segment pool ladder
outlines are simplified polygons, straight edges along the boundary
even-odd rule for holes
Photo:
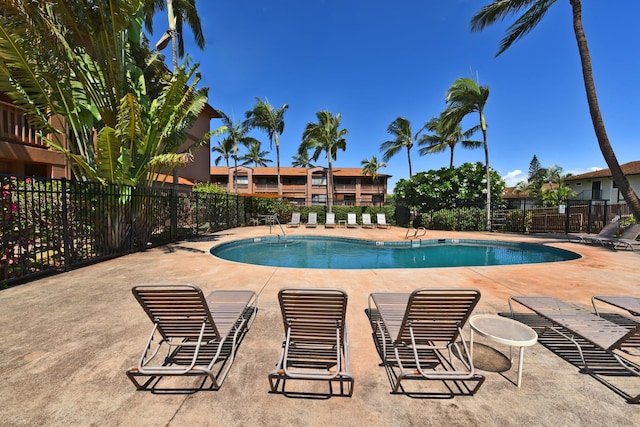
[[[282,237],[285,241],[286,239],[286,234],[284,228],[283,228],[281,223],[280,223],[277,215],[273,215],[273,216],[275,223],[277,223],[282,233]],[[270,228],[269,232],[271,233],[271,222],[270,224]],[[280,239],[280,235],[278,233],[278,239]]]
[[[405,239],[409,238],[410,239],[414,239],[419,238],[425,235],[426,235],[426,231],[427,231],[425,227],[420,226],[419,228],[408,227],[407,231],[405,235]],[[413,235],[410,235],[411,232],[413,232]]]

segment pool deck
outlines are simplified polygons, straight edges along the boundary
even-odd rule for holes
[[[488,378],[475,396],[461,396],[445,399],[417,399],[402,395],[391,395],[389,381],[378,360],[365,311],[369,292],[399,291],[407,293],[418,287],[477,287],[483,295],[474,313],[498,313],[508,311],[507,298],[512,295],[549,295],[590,308],[590,297],[595,294],[640,295],[640,254],[568,242],[566,236],[527,236],[492,233],[461,233],[429,231],[424,238],[489,239],[540,243],[576,251],[583,257],[573,261],[525,265],[420,269],[344,270],[291,269],[238,264],[213,258],[208,252],[212,245],[232,240],[269,235],[269,226],[230,229],[196,241],[186,241],[137,253],[0,291],[0,323],[2,327],[0,406],[0,425],[84,426],[88,425],[133,426],[312,426],[467,425],[542,426],[631,425],[640,418],[640,405],[627,405],[626,400],[539,343],[526,348],[521,389],[515,386],[515,368],[505,372],[481,371]],[[133,285],[151,282],[197,284],[207,293],[216,289],[251,289],[259,294],[257,318],[241,345],[232,369],[219,391],[199,391],[194,394],[158,394],[136,391],[124,372],[136,363],[152,325],[130,292]],[[267,375],[278,360],[283,329],[276,292],[285,286],[338,287],[349,293],[347,320],[350,332],[351,366],[355,381],[353,398],[335,397],[324,400],[297,399],[269,393]],[[361,238],[382,241],[403,240],[406,229],[394,227],[387,229],[307,229],[303,226],[284,229],[290,236],[307,234]],[[490,347],[509,353],[508,348],[477,338],[485,358],[499,357]],[[620,379],[628,392],[640,393],[640,378]],[[639,364],[640,356],[629,358]]]

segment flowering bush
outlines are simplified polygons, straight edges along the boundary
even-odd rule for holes
[[[481,162],[474,163],[466,163],[457,168],[444,168],[417,173],[409,180],[402,179],[398,181],[394,190],[395,196],[399,199],[404,199],[408,205],[419,207],[424,212],[445,209],[451,209],[465,205],[484,205],[486,201],[486,172]],[[497,172],[491,170],[491,199],[493,204],[502,202],[502,194],[506,185]]]

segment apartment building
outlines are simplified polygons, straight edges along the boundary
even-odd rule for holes
[[[0,93],[0,174],[7,174],[19,176],[34,176],[48,178],[72,178],[72,172],[65,156],[58,151],[54,150],[38,135],[36,130],[30,126],[22,108],[14,105],[6,95]],[[192,150],[195,159],[186,166],[178,169],[181,187],[189,186],[196,182],[208,182],[210,177],[210,150],[209,143]],[[213,108],[208,103],[187,132],[187,139],[179,151],[185,151],[202,138],[210,129],[210,120],[222,116]],[[64,120],[52,118],[52,122],[57,129],[64,129]],[[174,177],[170,176],[167,181],[172,182]]]
[[[575,199],[586,200],[605,200],[611,203],[621,203],[625,201],[619,191],[617,186],[613,179],[610,169],[602,169],[596,171],[570,176],[565,179],[565,184],[575,191],[576,195]],[[620,165],[622,170],[636,194],[640,194],[640,161],[633,161]]]
[[[54,178],[70,177],[71,171],[65,157],[62,153],[52,150],[44,140],[38,136],[37,131],[30,126],[22,108],[14,105],[6,95],[0,92],[0,173],[15,175],[24,175]],[[60,129],[64,126],[61,121],[56,121],[53,125]]]
[[[347,168],[333,167],[334,195],[333,205],[366,206],[380,206],[385,204],[387,196],[387,183],[389,175],[378,174],[374,181],[371,176],[362,174],[362,168]],[[236,192],[244,195],[271,196],[278,196],[277,167],[260,167],[238,166],[237,169],[233,167],[210,167],[211,182],[221,186],[230,192]],[[306,168],[280,167],[282,197],[292,203],[303,206],[326,205],[331,194],[327,192],[327,168],[322,167]]]

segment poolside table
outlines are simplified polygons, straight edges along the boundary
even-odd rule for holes
[[[470,339],[470,349],[471,359],[473,362],[473,349],[474,333],[493,341],[502,344],[510,345],[510,361],[512,357],[511,351],[512,347],[519,347],[519,359],[517,375],[517,387],[521,387],[521,381],[523,365],[524,348],[535,344],[538,338],[537,333],[530,327],[522,323],[512,319],[496,315],[488,314],[481,314],[470,317],[469,323],[471,328]]]

